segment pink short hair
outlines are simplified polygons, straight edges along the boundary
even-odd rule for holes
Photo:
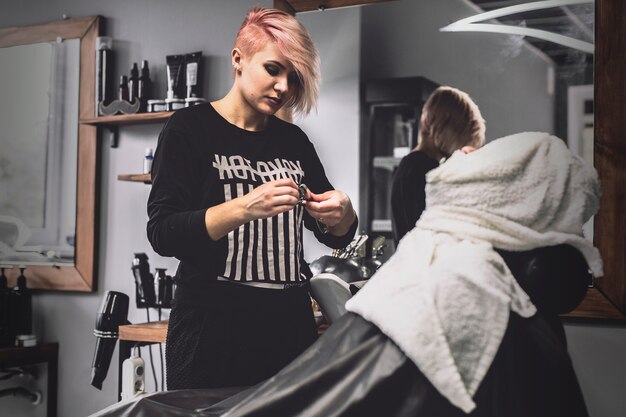
[[[264,8],[254,8],[249,10],[235,40],[235,47],[240,49],[247,54],[254,54],[263,48],[268,41],[274,42],[280,51],[289,61],[293,66],[298,78],[298,84],[292,98],[284,105],[287,109],[306,116],[316,105],[319,93],[320,73],[320,65],[318,52],[312,40],[303,25],[292,16],[285,12],[280,10]]]

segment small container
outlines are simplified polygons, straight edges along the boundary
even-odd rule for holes
[[[147,100],[147,111],[150,112],[158,112],[167,111],[167,105],[165,100],[155,99],[150,99],[152,100]]]
[[[196,97],[189,97],[185,99],[185,107],[190,107],[199,104],[206,103],[208,100],[204,98]]]
[[[185,107],[185,99],[171,98],[169,98],[165,100],[165,102],[167,107],[167,111],[172,111],[180,109]]]
[[[23,334],[21,335],[16,335],[15,340],[15,346],[22,347],[29,347],[36,346],[37,344],[37,338],[35,335],[31,334]]]
[[[145,153],[145,155],[143,165],[143,173],[146,174],[151,173],[153,158],[153,149],[151,148],[146,148]]]

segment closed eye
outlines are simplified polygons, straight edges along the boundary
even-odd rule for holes
[[[280,68],[277,66],[270,64],[265,64],[264,66],[267,72],[272,76],[277,76],[280,72]]]

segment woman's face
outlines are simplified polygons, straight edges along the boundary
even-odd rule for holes
[[[268,42],[264,48],[249,56],[234,53],[233,57],[237,71],[237,85],[244,100],[251,108],[264,115],[273,115],[292,97],[297,87],[297,75],[292,65],[273,42]]]

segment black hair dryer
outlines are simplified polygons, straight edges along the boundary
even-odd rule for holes
[[[150,268],[147,255],[144,253],[135,253],[132,263],[132,268],[136,289],[136,304],[138,308],[149,307],[154,307],[156,304],[156,298],[154,281],[154,277],[152,273],[150,273]]]
[[[102,383],[106,377],[118,337],[118,326],[128,324],[127,320],[129,305],[129,298],[126,294],[114,291],[108,291],[105,295],[97,315],[94,334],[97,338],[92,365],[91,381],[91,385],[102,390]]]

